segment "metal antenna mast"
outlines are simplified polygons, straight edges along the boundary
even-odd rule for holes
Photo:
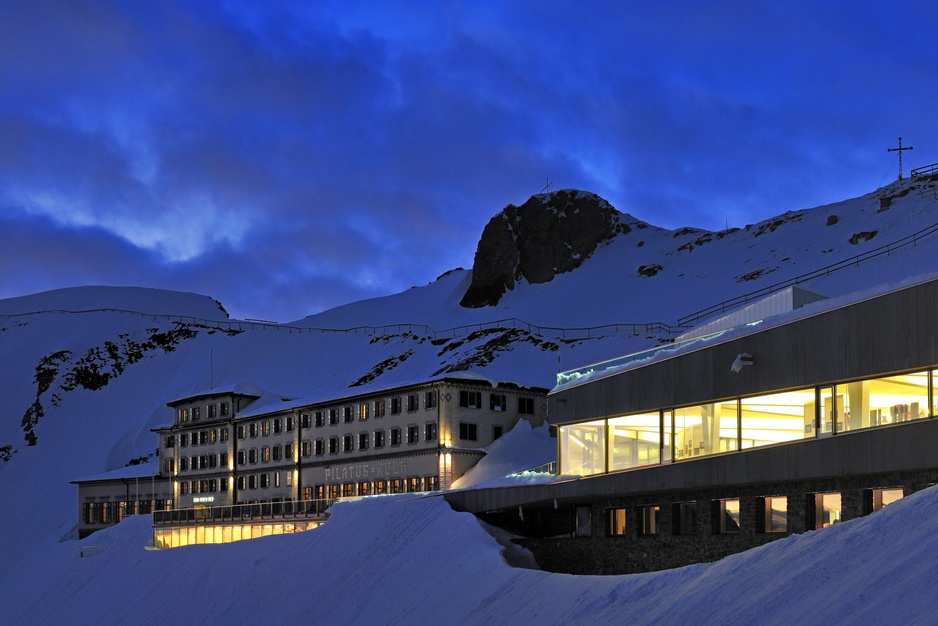
[[[902,137],[898,137],[898,148],[888,148],[887,152],[897,151],[899,154],[899,169],[898,180],[902,180],[903,177],[902,172],[902,152],[905,150],[911,150],[914,148],[912,146],[902,147]]]

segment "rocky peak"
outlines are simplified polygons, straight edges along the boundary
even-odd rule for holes
[[[558,274],[575,270],[592,254],[599,245],[645,224],[637,221],[630,225],[621,220],[622,215],[604,199],[595,194],[574,190],[562,190],[533,196],[521,206],[509,205],[490,220],[484,229],[474,259],[471,283],[460,304],[465,307],[476,308],[497,304],[503,294],[522,279],[534,284],[548,282]]]

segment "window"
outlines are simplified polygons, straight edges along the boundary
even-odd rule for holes
[[[903,489],[901,488],[877,489],[871,490],[872,501],[870,509],[873,512],[877,511],[903,497]]]
[[[185,448],[188,444],[188,433],[181,433],[179,436],[180,446]]]
[[[427,476],[424,478],[425,484],[425,489],[428,491],[439,491],[439,480],[438,476]]]
[[[385,400],[376,400],[374,403],[374,416],[377,418],[383,417],[385,414]]]
[[[274,479],[274,486],[276,487],[280,487],[281,483],[281,474],[279,471],[273,473]]]
[[[374,481],[374,494],[379,495],[383,494],[387,492],[387,486],[386,481],[381,480],[377,481]]]
[[[401,413],[401,400],[399,397],[391,398],[391,403],[390,412],[392,415]]]
[[[282,419],[280,418],[275,418],[273,421],[273,433],[278,434],[282,432]]]
[[[168,448],[174,448],[175,446],[175,437],[174,435],[170,435],[165,438],[165,447]]]
[[[481,391],[476,391],[460,390],[460,407],[477,409],[481,407]]]
[[[332,425],[338,424],[339,421],[338,416],[338,410],[334,408],[329,410],[329,424]]]
[[[351,406],[344,406],[343,409],[343,421],[346,423],[351,423],[353,420],[353,412]]]
[[[534,414],[534,398],[518,397],[518,413],[523,414]]]
[[[414,444],[419,442],[419,429],[417,425],[408,425],[406,435],[408,444]]]
[[[342,497],[353,497],[355,494],[355,483],[346,483],[342,485]]]
[[[253,448],[248,451],[248,459],[249,463],[253,464],[257,464],[259,456],[257,448]]]
[[[214,454],[210,455],[209,454],[207,458],[208,464],[208,468],[216,468],[217,466],[217,456]]]
[[[437,426],[435,422],[429,422],[425,424],[424,435],[425,441],[432,441],[436,439],[436,434]]]
[[[228,415],[229,411],[229,407],[228,402],[221,402],[219,405],[219,415],[223,417]]]
[[[779,532],[783,533],[787,531],[787,497],[781,496],[777,497],[765,497],[764,526],[764,531],[768,533]]]
[[[385,441],[385,432],[382,430],[374,430],[374,448],[383,448]]]
[[[294,460],[294,446],[291,442],[291,444],[284,444],[284,458],[288,460]]]
[[[408,394],[406,398],[407,406],[407,411],[410,412],[416,411],[418,407],[418,398],[417,394]]]
[[[271,428],[270,422],[269,420],[265,420],[261,422],[261,434],[264,436],[269,436]]]
[[[401,432],[400,428],[396,427],[390,429],[390,445],[393,446],[400,445],[401,441]]]
[[[208,442],[208,432],[206,431],[199,431],[199,445],[206,445]]]
[[[824,528],[841,521],[841,495],[838,491],[834,493],[821,493],[808,497],[813,499],[814,519],[808,521],[813,521],[813,529],[819,529]]]
[[[368,450],[370,441],[370,436],[368,432],[359,433],[359,441],[358,446],[360,450]]]
[[[179,460],[179,467],[180,471],[187,471],[188,469],[188,457],[181,457]]]
[[[329,440],[329,453],[334,454],[338,452],[338,437],[332,436]]]
[[[493,441],[498,439],[502,436],[503,432],[503,427],[500,425],[493,425]]]
[[[404,486],[404,479],[393,479],[389,481],[389,492],[393,494],[398,493],[402,493]]]
[[[228,429],[223,427],[219,429],[219,440],[222,442],[227,442],[229,439],[229,433]]]
[[[359,417],[360,421],[366,421],[369,417],[369,403],[361,403],[359,407]]]
[[[307,457],[311,456],[312,452],[312,446],[310,440],[306,440],[301,443],[301,454],[303,457]]]
[[[238,465],[243,465],[247,463],[246,459],[247,459],[245,450],[239,450],[237,454],[237,461]]]
[[[358,485],[358,494],[361,496],[366,496],[371,495],[371,482],[359,482]]]
[[[496,394],[492,393],[490,396],[490,410],[495,411],[506,411],[507,396],[503,394]]]
[[[217,405],[213,404],[209,404],[207,407],[207,418],[211,419],[217,417]]]
[[[407,479],[407,492],[421,492],[421,477],[412,477]]]
[[[164,460],[164,472],[168,474],[172,474],[174,470],[174,460],[171,458],[169,458]]]
[[[200,407],[193,407],[191,411],[192,421],[199,421],[200,419]]]
[[[248,489],[255,489],[257,488],[258,480],[258,476],[256,475],[252,475],[248,476]]]
[[[459,425],[459,438],[464,440],[475,441],[477,440],[477,425],[472,423],[460,422]]]
[[[424,407],[428,410],[437,407],[437,393],[435,390],[431,390],[424,393]]]
[[[188,410],[184,408],[180,408],[178,411],[178,421],[183,423],[188,421]]]
[[[301,416],[301,428],[305,429],[309,429],[311,426],[311,415],[308,413],[302,413]]]
[[[626,508],[612,508],[607,510],[607,536],[624,536],[626,532]]]
[[[208,438],[208,442],[213,444],[217,442],[218,436],[218,431],[215,429],[211,429],[208,433],[209,437]]]
[[[737,499],[728,499],[715,501],[715,513],[714,520],[715,524],[714,528],[715,534],[735,534],[740,532],[740,501]]]
[[[260,488],[266,488],[270,487],[270,475],[266,473],[260,475]]]
[[[657,505],[648,505],[646,506],[640,506],[638,510],[640,525],[639,531],[641,535],[659,535],[659,527],[660,507]]]
[[[240,423],[237,427],[237,439],[238,439],[242,440],[246,438],[246,429],[245,425],[241,424]]]
[[[349,434],[344,434],[342,441],[342,446],[343,452],[350,452],[354,450],[354,440],[353,435]]]
[[[324,417],[324,412],[320,410],[315,412],[315,418],[314,422],[316,427],[323,427],[325,422]]]
[[[228,452],[223,452],[218,455],[218,460],[219,466],[227,468],[228,464]]]
[[[286,432],[293,432],[295,427],[295,421],[294,416],[291,415],[286,417]]]
[[[325,444],[324,439],[320,438],[315,440],[315,444],[314,448],[316,456],[320,456],[324,454],[325,450]]]
[[[238,476],[236,482],[237,489],[242,490],[246,489],[246,485],[247,481],[245,476]]]
[[[286,485],[288,486],[292,486],[293,482],[293,472],[287,470],[286,475]],[[278,479],[279,477],[279,471],[278,473]]]
[[[273,447],[273,459],[274,461],[278,461],[282,460],[283,455],[282,452],[282,447],[278,445]]]
[[[259,433],[259,426],[257,422],[249,424],[249,436],[252,438],[256,438]]]

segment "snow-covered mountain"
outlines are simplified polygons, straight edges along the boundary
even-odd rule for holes
[[[505,263],[513,277],[494,305],[468,307],[461,304],[474,279],[472,270],[452,270],[431,284],[391,296],[353,303],[281,326],[228,319],[222,305],[208,296],[135,288],[73,288],[0,301],[0,461],[1,553],[6,566],[0,572],[0,607],[12,605],[12,580],[38,575],[35,563],[75,538],[77,492],[69,481],[151,458],[157,445],[151,429],[172,420],[165,402],[213,387],[248,382],[286,397],[323,399],[462,371],[540,387],[553,387],[558,368],[571,368],[639,350],[668,339],[668,334],[626,324],[671,324],[704,308],[841,262],[856,261],[831,273],[821,272],[803,286],[826,296],[839,296],[874,285],[938,271],[938,198],[934,180],[902,180],[862,197],[814,209],[794,211],[762,223],[716,233],[689,228],[668,231],[623,214],[607,213],[618,227],[600,229],[594,241],[565,235],[544,240],[525,231],[534,222],[510,207],[492,219],[510,222],[508,244],[518,247]],[[609,207],[590,193],[563,191],[564,211],[552,206],[553,196],[532,197],[526,212],[543,205],[557,233],[572,233],[561,222],[576,211]],[[556,256],[541,255],[536,273],[521,266],[536,247],[549,245]],[[248,588],[249,568],[237,575],[236,588]],[[475,263],[486,262],[484,236]],[[502,449],[498,461],[508,468]],[[199,547],[200,554],[219,554]]]

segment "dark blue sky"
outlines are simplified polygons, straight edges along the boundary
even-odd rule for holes
[[[130,2],[11,0],[0,6],[0,298],[81,284],[134,285],[202,292],[220,299],[233,315],[288,321],[335,305],[426,284],[453,267],[469,267],[485,222],[509,203],[519,204],[544,187],[585,189],[602,195],[620,210],[665,228],[743,226],[781,213],[861,195],[896,179],[896,137],[916,149],[905,154],[905,169],[938,161],[938,4],[930,2],[550,2],[249,2],[223,1]]]

